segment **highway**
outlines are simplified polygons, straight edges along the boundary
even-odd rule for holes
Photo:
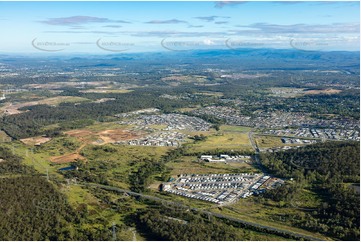
[[[163,204],[173,205],[179,208],[182,208],[186,210],[191,210],[196,211],[209,216],[213,216],[219,218],[243,224],[247,226],[260,229],[287,235],[290,237],[307,240],[313,241],[318,240],[322,240],[322,239],[315,237],[299,233],[292,232],[287,230],[281,229],[275,227],[262,225],[257,223],[251,222],[236,218],[230,216],[217,213],[208,211],[204,211],[203,209],[194,208],[181,204],[177,202],[170,201],[157,197],[140,193],[135,192],[111,186],[89,183],[88,183],[82,185],[86,185],[93,186],[101,188],[106,190],[113,191],[121,193],[125,193],[131,196],[137,197],[141,197],[146,199],[160,202]]]
[[[255,151],[254,159],[255,161],[255,165],[266,175],[268,175],[266,168],[263,166],[260,160],[259,155],[260,151],[258,146],[253,137],[253,128],[248,134],[249,139],[252,146]]]
[[[256,153],[257,154],[259,153],[259,149],[256,143],[253,138],[253,128],[248,134],[248,136],[252,146]]]

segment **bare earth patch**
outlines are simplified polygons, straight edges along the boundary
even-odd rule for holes
[[[130,140],[139,138],[140,137],[144,135],[140,133],[136,133],[132,131],[121,129],[115,129],[113,130],[106,130],[98,132],[94,132],[89,130],[73,130],[65,132],[65,134],[69,134],[67,135],[77,138],[81,138],[79,139],[83,142],[87,142],[86,141],[85,137],[90,136],[95,136],[104,141],[100,143],[102,144],[111,143],[118,141]],[[94,141],[96,142],[91,142],[94,144],[99,144],[99,142]],[[87,141],[89,142],[88,138]]]
[[[63,163],[75,162],[77,160],[85,160],[85,157],[84,157],[77,153],[71,153],[69,154],[68,154],[60,156],[55,156],[50,158],[50,160],[51,162],[60,164]]]
[[[128,140],[136,139],[142,136],[142,135],[134,133],[134,132],[128,130],[124,130],[118,129],[116,130],[107,130],[97,133],[102,140],[106,143],[112,143],[112,142]]]
[[[64,133],[70,136],[77,138],[82,144],[75,152],[68,154],[60,156],[55,156],[50,158],[50,161],[54,163],[66,163],[73,162],[77,160],[85,160],[85,158],[78,153],[88,144],[94,144],[98,145],[102,144],[113,143],[117,141],[130,140],[135,139],[143,135],[140,133],[136,133],[132,131],[121,129],[107,130],[96,132],[90,130],[82,129],[77,130],[71,130]]]
[[[336,94],[341,92],[341,90],[335,89],[327,89],[323,90],[310,90],[305,92],[305,94]]]
[[[76,138],[83,137],[95,134],[91,131],[89,130],[72,130],[70,131],[64,132],[65,134],[69,134],[68,135]]]
[[[76,102],[83,101],[87,100],[87,99],[79,97],[65,96],[59,96],[57,97],[47,98],[42,100],[26,102],[18,103],[11,103],[9,102],[4,105],[0,110],[0,111],[4,112],[5,115],[10,115],[17,114],[25,112],[26,111],[18,110],[24,107],[46,104],[47,105],[57,105],[64,102]]]
[[[41,137],[34,137],[22,139],[20,139],[20,141],[27,145],[40,145],[47,142],[51,140],[52,139],[47,137],[43,137],[39,136]]]

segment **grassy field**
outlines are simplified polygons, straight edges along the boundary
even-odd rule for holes
[[[191,145],[190,151],[195,152],[203,152],[205,153],[210,150],[220,149],[223,150],[238,150],[247,151],[252,149],[252,147],[247,133],[243,132],[225,131],[226,132],[222,132],[208,136],[206,140]]]
[[[11,140],[11,136],[10,138],[4,131],[0,131],[0,143],[11,142],[12,138]]]
[[[193,156],[186,156],[179,159],[179,162],[170,162],[165,165],[171,169],[171,175],[175,177],[180,174],[204,174],[225,173],[258,172],[255,168],[250,165],[246,163],[230,163],[226,164],[222,163],[215,163],[199,162],[197,157]]]
[[[267,148],[279,147],[288,146],[302,146],[306,144],[286,144],[282,142],[281,137],[276,136],[262,135],[258,135],[256,136],[255,137],[255,141],[258,145],[258,147],[262,149]]]
[[[258,136],[258,135],[254,138],[259,148],[263,149],[266,148],[278,147],[285,146],[284,142],[283,144],[280,137],[270,136]]]
[[[251,127],[239,126],[222,125],[220,128],[221,131],[224,132],[238,132],[242,133],[251,131],[252,129]]]
[[[331,240],[331,238],[326,237],[317,233],[310,232],[305,230],[293,227],[287,222],[286,215],[288,215],[285,209],[281,214],[276,214],[272,220],[266,217],[260,218],[258,218],[252,215],[246,214],[241,214],[240,212],[236,211],[233,209],[223,208],[221,212],[221,213],[237,218],[247,221],[256,223],[261,225],[274,227],[277,228],[287,230],[287,231],[299,233],[319,238],[321,240]],[[212,209],[212,211],[220,213],[219,209]],[[268,211],[264,211],[265,214]]]
[[[89,101],[89,99],[81,97],[71,96],[59,96],[57,97],[49,98],[38,101],[42,104],[53,105],[58,105],[61,103],[72,103],[85,102]]]
[[[3,146],[7,147],[15,154],[23,158],[24,160],[24,164],[34,167],[39,173],[46,175],[48,169],[49,176],[58,176],[56,172],[57,169],[56,166],[51,166],[48,160],[49,160],[49,154],[37,152],[37,150],[18,141],[14,142],[8,143],[3,144]]]
[[[40,152],[49,154],[51,156],[58,156],[74,152],[82,145],[79,141],[78,139],[71,137],[57,137],[48,142],[43,144],[39,147],[36,149]]]
[[[276,202],[266,199],[260,199],[256,197],[251,197],[239,200],[234,204],[225,206],[220,209],[215,207],[211,209],[212,211],[229,215],[233,217],[260,224],[275,227],[305,234],[317,237],[323,240],[327,240],[331,239],[319,234],[310,232],[300,229],[291,226],[290,219],[296,215],[303,215],[306,211],[308,212],[320,205],[321,199],[317,194],[311,191],[304,189],[302,192],[300,197],[294,198],[290,201],[286,203],[284,202]]]
[[[137,164],[143,160],[152,159],[159,160],[161,156],[165,154],[171,148],[165,147],[132,146],[112,145],[108,145],[110,144],[101,146],[89,145],[83,149],[82,154],[88,161],[96,167],[97,164],[106,163],[110,168],[104,171],[107,178],[112,184],[124,189],[129,189],[128,178],[129,173],[137,167]]]

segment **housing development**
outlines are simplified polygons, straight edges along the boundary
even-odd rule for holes
[[[0,241],[360,241],[360,7],[357,1],[336,2],[268,1],[187,1],[159,2],[88,1],[22,2],[0,1],[0,25],[2,32],[0,40]]]
[[[263,174],[255,174],[242,173],[238,174],[210,174],[204,175],[194,174],[190,175],[184,174],[179,175],[179,178],[172,182],[163,184],[161,189],[167,192],[187,197],[211,202],[221,204],[228,204],[236,202],[241,198],[245,198],[252,195],[261,193],[268,189],[276,188],[285,182],[281,179],[273,178]]]

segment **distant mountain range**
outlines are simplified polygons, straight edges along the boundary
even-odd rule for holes
[[[159,64],[190,64],[194,63],[201,64],[216,64],[222,66],[233,66],[240,65],[246,68],[255,68],[259,69],[272,67],[277,69],[282,68],[288,69],[303,68],[313,69],[318,68],[353,68],[359,69],[360,61],[360,51],[305,51],[294,49],[243,48],[245,49],[194,50],[134,53],[120,53],[103,55],[85,54],[74,54],[54,56],[26,55],[0,55],[0,62],[7,63],[13,63],[17,61],[29,61],[29,59],[35,60],[60,61],[64,63],[72,63],[78,67],[109,67],[121,64],[140,64],[147,62],[154,65]]]

